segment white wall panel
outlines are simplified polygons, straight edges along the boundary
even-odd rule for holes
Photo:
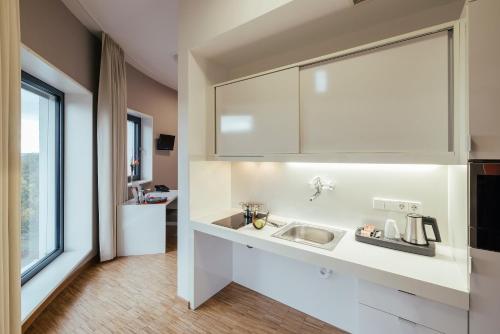
[[[477,159],[500,159],[500,137],[498,127],[500,123],[500,115],[498,107],[500,103],[500,85],[499,81],[500,73],[500,45],[497,41],[500,30],[500,0],[483,0],[479,1],[469,1],[468,5],[469,39],[469,96],[469,124],[472,146],[470,158]]]
[[[449,243],[453,248],[455,258],[460,265],[460,270],[463,277],[469,277],[468,272],[468,188],[467,165],[453,165],[448,167],[448,216],[449,224],[448,228],[449,238]]]
[[[191,306],[194,310],[222,289],[227,285],[232,282],[233,270],[233,263],[232,259],[233,255],[232,246],[233,242],[215,237],[196,231],[194,231],[194,239],[193,274],[195,278],[193,283],[193,300]]]
[[[448,185],[447,166],[429,165],[343,164],[317,163],[278,163],[232,162],[232,206],[237,208],[239,202],[248,200],[259,201],[265,204],[273,214],[326,224],[355,228],[365,223],[373,223],[382,229],[387,218],[397,219],[401,232],[405,227],[405,214],[372,209],[372,197],[417,201],[422,203],[422,213],[437,218],[438,224],[444,243],[448,241]],[[326,180],[335,180],[336,188],[332,191],[324,191],[320,197],[310,203],[309,198],[315,191],[309,187],[309,182],[314,176],[319,176]]]

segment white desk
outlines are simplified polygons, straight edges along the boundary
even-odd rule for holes
[[[164,253],[166,248],[166,208],[177,200],[178,190],[172,190],[167,193],[168,199],[166,203],[152,204],[137,204],[134,200],[130,200],[119,206],[118,211],[117,234],[117,256],[124,256]]]

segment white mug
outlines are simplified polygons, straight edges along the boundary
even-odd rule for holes
[[[387,219],[385,224],[384,231],[384,236],[385,238],[394,239],[399,239],[400,237],[399,229],[398,228],[395,220],[393,219]]]

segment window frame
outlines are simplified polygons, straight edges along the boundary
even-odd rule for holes
[[[55,220],[55,237],[56,245],[55,250],[48,254],[27,270],[21,276],[21,286],[26,283],[48,265],[64,252],[64,93],[50,85],[22,70],[21,75],[21,88],[29,91],[38,95],[48,94],[55,97],[55,162]]]
[[[139,163],[136,174],[131,173],[133,174],[128,178],[128,182],[137,181],[141,181],[142,169],[142,157],[141,153],[142,143],[141,133],[142,129],[142,121],[141,117],[135,116],[127,113],[127,121],[130,121],[134,123],[134,153],[135,159],[139,160]],[[129,162],[127,162],[127,169],[129,166]],[[127,135],[128,137],[128,132]]]

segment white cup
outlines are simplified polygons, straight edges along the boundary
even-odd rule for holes
[[[394,239],[399,239],[400,237],[399,229],[398,228],[395,220],[393,219],[387,219],[385,223],[384,232],[384,236],[385,238]]]

